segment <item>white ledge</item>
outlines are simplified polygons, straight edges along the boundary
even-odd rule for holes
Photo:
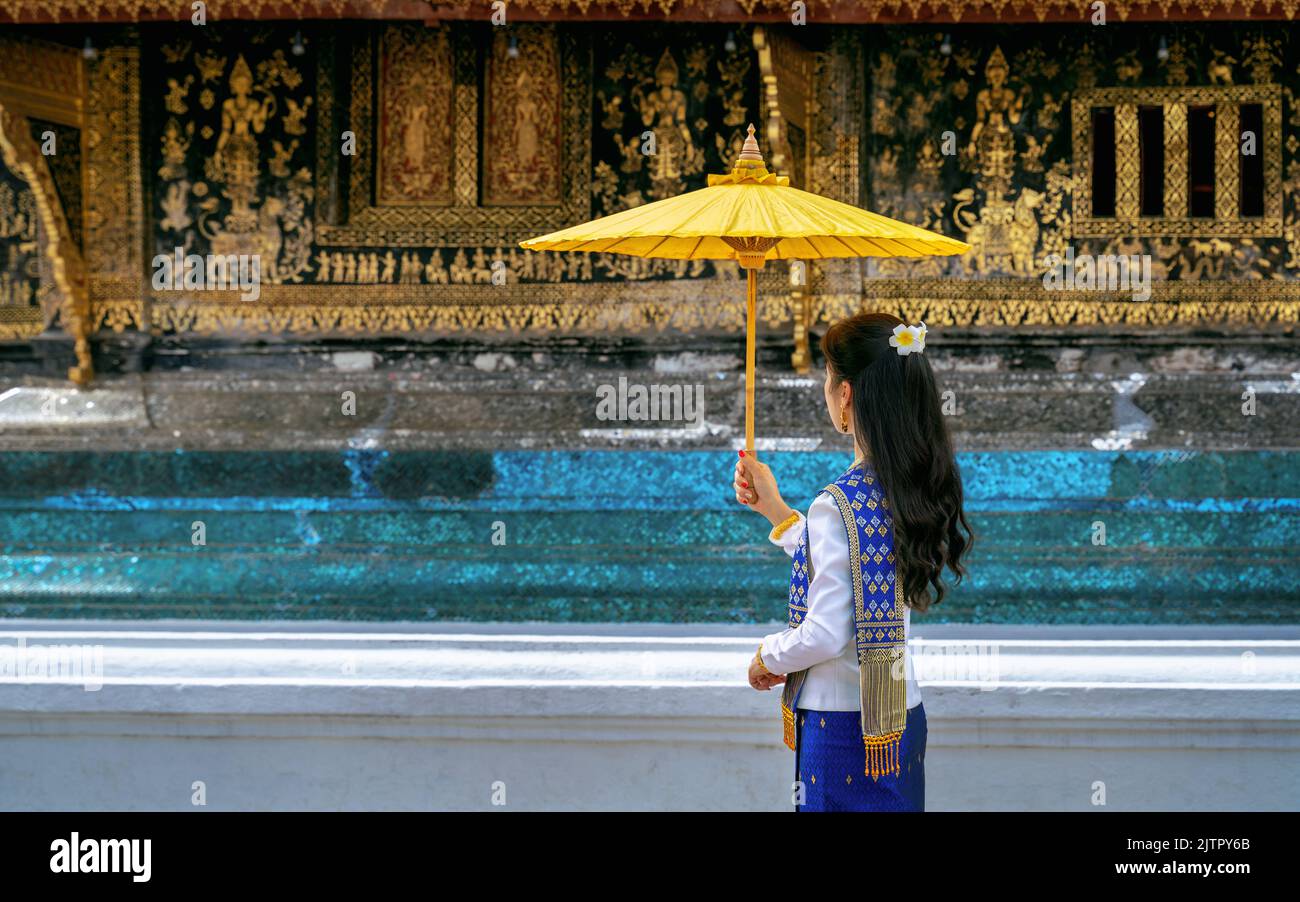
[[[189,809],[192,783],[202,781],[223,809],[490,809],[498,782],[508,785],[513,809],[788,810],[793,759],[781,743],[777,692],[752,692],[743,675],[764,626],[404,624],[0,621],[0,667],[21,647],[28,660],[67,660],[72,651],[89,653],[90,672],[0,677],[0,780],[3,809]],[[1211,628],[934,626],[918,628],[912,650],[928,720],[927,807],[933,810],[1083,810],[1095,807],[1096,785],[1105,784],[1110,807],[1131,810],[1300,808],[1300,630],[1293,628]],[[970,662],[956,653],[974,650],[985,670],[944,673],[937,663]]]
[[[440,627],[302,629],[301,624],[202,624],[158,626],[0,622],[0,665],[21,646],[29,661],[53,647],[74,650],[88,670],[52,676],[16,676],[0,670],[0,711],[56,714],[161,713],[196,715],[333,715],[625,717],[763,718],[772,711],[775,693],[754,693],[743,677],[762,627],[751,628],[607,626],[595,634],[541,625],[466,625],[452,631]],[[1013,627],[1006,638],[993,630],[929,627],[909,647],[930,716],[1037,718],[1082,717],[1208,721],[1263,717],[1300,724],[1300,639],[1290,627],[1217,637],[1177,630],[1152,630],[1144,637],[1113,638],[1111,629],[1037,628],[1032,639]]]

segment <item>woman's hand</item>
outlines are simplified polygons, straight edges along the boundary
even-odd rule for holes
[[[733,483],[737,501],[746,504],[767,518],[774,526],[786,520],[793,512],[783,501],[778,491],[776,481],[768,466],[762,463],[742,450],[736,465]]]
[[[785,682],[785,675],[772,674],[762,663],[757,652],[749,665],[748,679],[752,688],[759,691],[765,691]]]

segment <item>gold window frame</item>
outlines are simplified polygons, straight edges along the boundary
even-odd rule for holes
[[[1280,85],[1226,85],[1153,88],[1099,88],[1080,90],[1072,100],[1073,178],[1074,214],[1071,234],[1081,237],[1281,237],[1283,228],[1282,153],[1282,90]],[[1215,216],[1194,218],[1187,215],[1188,144],[1186,127],[1188,106],[1215,105]],[[1264,161],[1264,216],[1244,218],[1239,213],[1239,116],[1218,115],[1220,107],[1236,108],[1244,104],[1260,104],[1263,109],[1264,128],[1257,147]],[[1155,105],[1164,107],[1165,213],[1160,216],[1140,216],[1140,164],[1138,136],[1138,107]],[[1116,119],[1116,216],[1093,217],[1091,207],[1092,169],[1092,108],[1113,107]]]
[[[480,40],[482,30],[454,23],[450,26],[455,80],[452,99],[455,154],[452,204],[375,204],[372,190],[377,154],[363,150],[350,159],[350,173],[339,189],[347,198],[346,218],[323,217],[317,226],[316,243],[323,246],[356,247],[445,247],[509,245],[541,232],[557,230],[591,217],[590,77],[591,44],[573,29],[552,25],[559,50],[562,85],[562,168],[560,204],[480,206],[482,136],[478,120],[483,95],[479,77],[479,55],[490,52],[490,41]],[[379,27],[351,46],[350,69],[353,81],[348,121],[360,145],[374,140],[375,61],[383,31]],[[320,123],[329,123],[336,101],[332,76],[333,54],[322,54],[319,72]],[[337,144],[323,139],[317,142],[316,185],[329,186],[336,167]],[[321,210],[334,206],[328,200]]]

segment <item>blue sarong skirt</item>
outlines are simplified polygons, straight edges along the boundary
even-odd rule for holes
[[[900,748],[900,773],[873,779],[865,774],[865,756],[860,713],[856,711],[824,712],[800,708],[797,716],[796,779],[803,784],[804,804],[795,807],[799,811],[924,811],[924,760],[927,737],[927,723],[923,703],[909,708]]]

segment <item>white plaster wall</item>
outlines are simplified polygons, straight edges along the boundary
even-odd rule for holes
[[[764,628],[643,626],[259,624],[188,623],[139,624],[0,621],[0,654],[42,661],[38,646],[54,644],[102,652],[102,688],[85,691],[86,675],[0,674],[0,809],[187,809],[197,780],[204,784],[209,809],[341,809],[492,810],[493,783],[504,783],[506,810],[788,810],[794,759],[781,743],[777,693],[754,693],[744,682],[744,668]],[[978,680],[918,672],[928,717],[927,798],[929,810],[1090,810],[1100,781],[1110,810],[1300,810],[1300,629],[928,627],[913,648],[914,661],[950,661],[975,646],[997,667]]]

